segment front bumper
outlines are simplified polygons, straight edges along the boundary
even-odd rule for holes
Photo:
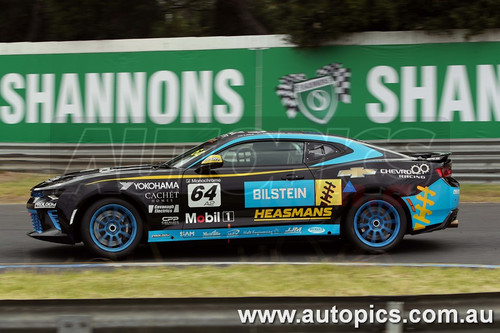
[[[29,232],[27,235],[35,239],[57,243],[66,244],[75,244],[75,242],[71,236],[62,232],[63,231],[61,231],[54,228],[43,232],[39,233],[36,231]]]
[[[66,244],[76,244],[75,240],[69,232],[67,226],[59,218],[59,212],[55,209],[34,209],[33,204],[28,204],[28,210],[33,226],[33,231],[26,234],[33,238],[45,241]]]

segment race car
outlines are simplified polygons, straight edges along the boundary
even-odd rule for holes
[[[83,242],[89,250],[100,256],[115,259],[122,258],[130,254],[142,243],[294,236],[340,236],[364,251],[379,253],[395,247],[406,234],[415,234],[458,226],[459,183],[452,177],[452,164],[448,153],[426,153],[406,155],[345,137],[303,132],[271,132],[253,131],[228,133],[207,141],[167,162],[145,165],[87,170],[70,173],[47,180],[33,187],[27,206],[34,230],[27,235],[36,239],[69,244]]]

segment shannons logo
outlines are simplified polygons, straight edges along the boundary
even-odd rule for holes
[[[286,111],[288,118],[295,118],[299,111],[310,120],[319,124],[327,124],[333,116],[337,108],[339,101],[345,103],[351,103],[350,88],[350,78],[351,74],[350,69],[344,68],[342,64],[338,63],[334,63],[321,68],[316,71],[316,78],[311,79],[307,79],[305,74],[291,74],[281,77],[280,82],[276,90],[277,95],[281,98],[282,105],[286,107]]]
[[[323,233],[326,231],[324,228],[320,227],[312,227],[308,228],[308,230],[311,234],[312,233],[316,234]]]

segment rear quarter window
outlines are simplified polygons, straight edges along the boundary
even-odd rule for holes
[[[306,163],[309,164],[321,162],[327,160],[333,159],[353,152],[354,151],[345,145],[329,143],[317,142],[308,142],[306,146]]]

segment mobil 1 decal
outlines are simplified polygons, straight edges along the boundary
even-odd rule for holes
[[[221,207],[221,188],[220,183],[197,183],[195,184],[188,184],[188,204],[190,208],[203,207],[207,208],[214,207]]]
[[[342,204],[342,188],[340,179],[322,179],[320,180],[277,181],[257,182],[245,182],[245,208],[275,207],[292,207],[315,206],[333,206]]]

